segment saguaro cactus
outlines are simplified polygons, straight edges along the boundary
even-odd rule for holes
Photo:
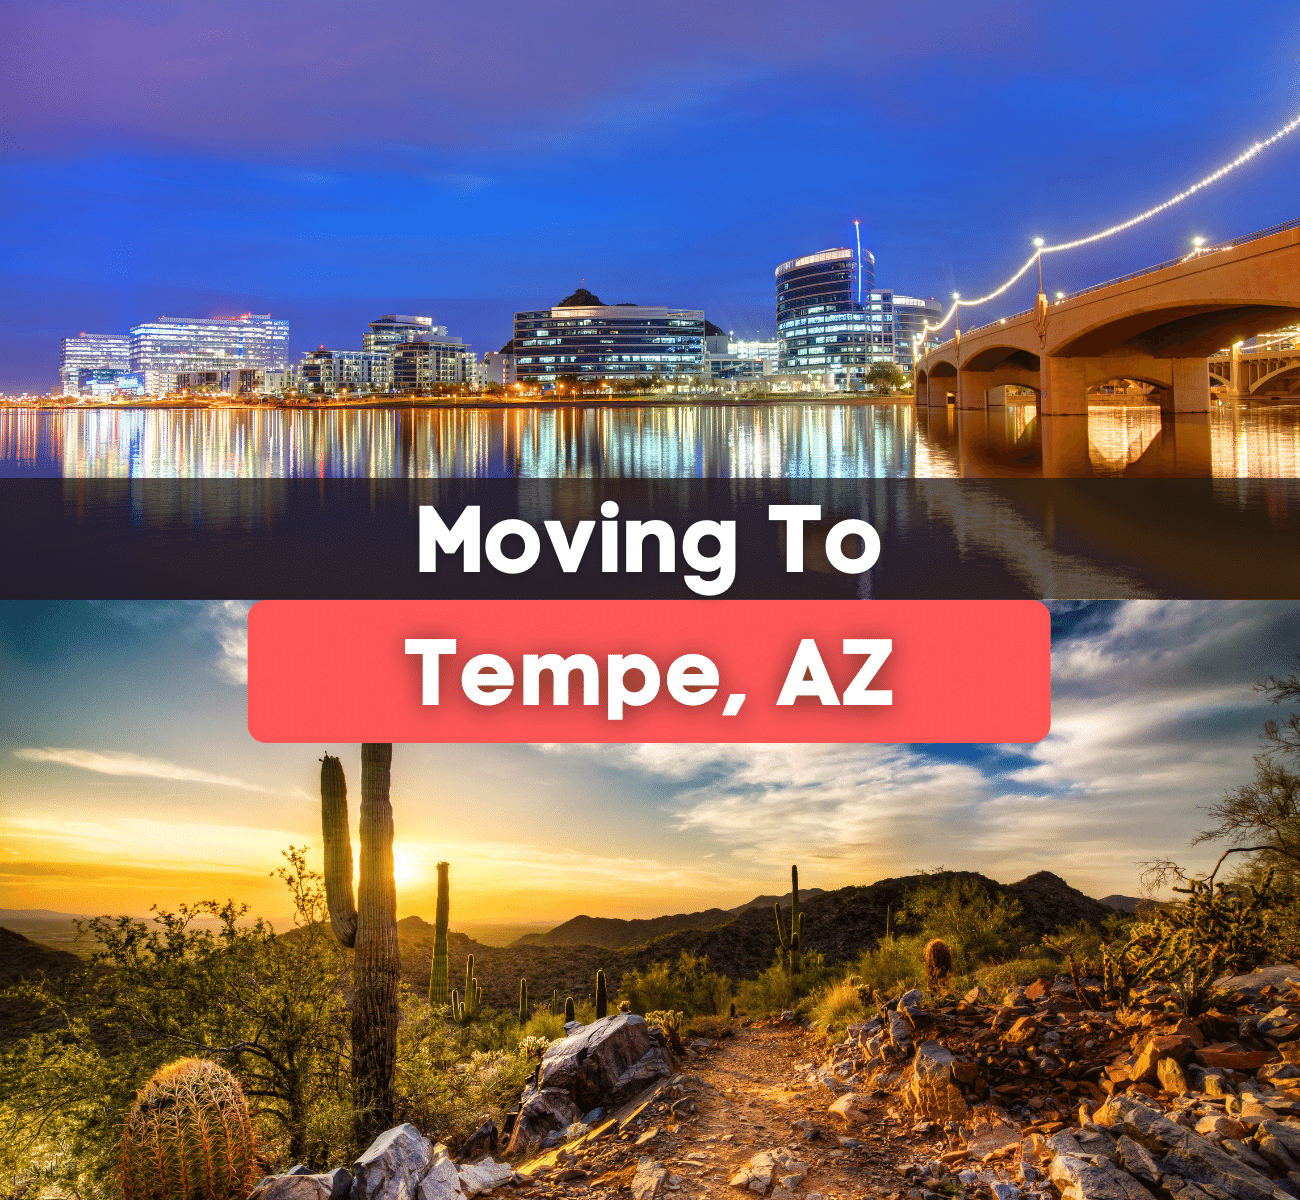
[[[119,1158],[118,1177],[123,1200],[244,1200],[259,1173],[256,1136],[240,1085],[226,1070],[212,1061],[186,1058],[159,1069],[140,1092],[124,1126]]]
[[[327,755],[321,759],[321,793],[325,888],[332,931],[343,946],[351,949],[355,944],[357,914],[353,898],[353,858],[349,832],[346,782],[340,759]]]
[[[597,978],[595,1006],[596,1018],[601,1019],[607,1016],[608,999],[605,975],[603,969],[598,969]]]
[[[473,954],[468,954],[467,959],[464,999],[456,990],[452,992],[451,999],[452,1015],[455,1022],[462,1025],[468,1024],[477,1014],[481,1000],[482,989],[474,973],[475,959]]]
[[[528,1020],[529,1005],[528,1000],[528,988],[526,978],[521,978],[520,982],[519,999],[519,1021],[521,1026],[526,1025]]]
[[[775,903],[774,908],[779,940],[778,952],[783,958],[788,955],[788,968],[790,975],[797,975],[800,968],[800,955],[804,926],[803,914],[800,909],[798,896],[799,890],[797,864],[791,867],[792,890],[792,903],[789,930],[783,924],[781,906],[779,900]]]
[[[564,1019],[566,1024],[576,1019],[575,1010],[575,1003],[571,996],[566,998]]]
[[[355,948],[352,1018],[352,1068],[354,1099],[354,1132],[360,1142],[393,1125],[394,1085],[400,966],[396,925],[393,850],[394,827],[390,798],[391,743],[364,743],[361,748],[360,868],[357,906],[353,908],[351,883],[352,855],[347,823],[346,786],[340,760],[327,755],[322,761],[322,822],[325,846],[326,888],[332,928],[342,944]]]
[[[448,1002],[448,986],[447,937],[449,914],[449,863],[444,861],[437,864],[438,885],[435,921],[435,938],[432,956],[429,995],[430,1008],[446,1006]]]

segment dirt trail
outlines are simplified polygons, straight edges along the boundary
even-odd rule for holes
[[[736,1030],[736,1036],[682,1065],[680,1097],[667,1096],[626,1126],[622,1138],[603,1141],[568,1162],[562,1157],[553,1172],[533,1195],[612,1194],[629,1188],[639,1159],[648,1155],[669,1172],[658,1192],[660,1198],[753,1197],[755,1193],[730,1184],[730,1179],[758,1153],[786,1146],[810,1168],[793,1190],[798,1197],[832,1200],[898,1197],[910,1187],[897,1170],[903,1162],[925,1161],[945,1147],[924,1145],[887,1121],[881,1104],[863,1097],[862,1104],[870,1119],[867,1124],[847,1127],[842,1118],[826,1111],[834,1098],[824,1086],[806,1086],[795,1066],[824,1058],[824,1045],[797,1026],[765,1024]],[[774,1182],[768,1197],[791,1195]]]

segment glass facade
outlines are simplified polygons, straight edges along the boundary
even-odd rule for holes
[[[705,321],[702,310],[681,310],[629,304],[555,308],[514,314],[515,369],[518,380],[547,383],[567,374],[586,378],[702,376],[705,371],[704,351]]]
[[[234,318],[161,318],[134,326],[130,334],[130,370],[142,374],[149,394],[163,394],[174,388],[177,375],[199,372],[225,372],[244,369],[282,369],[288,366],[289,321],[273,320],[269,314],[245,314]]]
[[[873,319],[874,255],[863,251],[860,265],[857,251],[839,247],[787,261],[776,268],[776,299],[780,373],[807,374],[833,374],[844,377],[845,384],[862,376],[873,361],[893,361],[893,332],[883,328],[883,320]],[[893,317],[880,310],[881,301],[875,301],[877,318]]]
[[[915,339],[925,340],[924,326],[926,321],[936,324],[942,316],[942,308],[934,298],[928,300],[893,293],[892,302],[894,321],[894,362],[909,373],[914,369],[915,361],[914,349]],[[942,336],[937,333],[931,333],[927,339],[936,345]]]
[[[81,372],[85,370],[110,370],[116,372],[127,372],[130,366],[130,339],[129,335],[83,333],[62,339],[60,351],[59,379],[63,394],[71,395],[80,393]]]

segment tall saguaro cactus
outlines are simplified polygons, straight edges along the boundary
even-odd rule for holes
[[[446,1006],[448,1002],[448,966],[447,937],[449,914],[449,863],[444,861],[437,864],[438,885],[435,921],[435,938],[431,966],[429,1001],[431,1008]]]
[[[529,1004],[527,979],[522,977],[520,981],[519,1000],[519,1021],[521,1026],[526,1025],[528,1020]]]
[[[603,969],[598,969],[595,1006],[597,1020],[607,1017],[607,988],[605,975]]]
[[[394,826],[390,799],[391,743],[364,743],[361,748],[360,868],[356,907],[351,896],[352,851],[349,837],[345,779],[339,759],[327,756],[322,760],[322,820],[325,848],[326,888],[332,928],[342,944],[354,948],[354,996],[352,1008],[352,1068],[354,1099],[354,1133],[360,1142],[392,1126],[395,1103],[394,1084],[400,965],[397,935],[393,851]]]
[[[800,956],[804,925],[803,914],[800,909],[798,896],[799,890],[797,864],[791,867],[792,889],[792,903],[789,930],[783,925],[781,906],[779,900],[775,903],[774,908],[779,940],[778,952],[783,956],[788,955],[790,976],[798,975],[800,967]]]

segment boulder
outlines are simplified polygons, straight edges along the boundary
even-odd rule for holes
[[[1163,1173],[1158,1162],[1150,1150],[1125,1135],[1121,1135],[1116,1145],[1116,1156],[1118,1164],[1149,1188],[1154,1189],[1159,1182]]]
[[[456,1166],[449,1157],[444,1145],[438,1144],[433,1147],[433,1157],[428,1170],[419,1184],[417,1191],[417,1200],[463,1200],[464,1194]]]
[[[1049,1177],[1059,1188],[1063,1200],[1151,1200],[1151,1194],[1130,1174],[1104,1160],[1098,1163],[1066,1155],[1056,1155],[1050,1164]]]
[[[621,1104],[655,1082],[672,1074],[674,1064],[670,1053],[650,1037],[644,1018],[630,1013],[620,1013],[596,1021],[549,1047],[540,1063],[537,1086],[542,1092],[561,1088],[570,1095],[578,1107],[570,1123],[582,1112],[595,1108]]]
[[[828,1111],[843,1118],[847,1124],[866,1124],[869,1119],[867,1115],[859,1106],[859,1098],[857,1093],[850,1092],[840,1097],[829,1106]]]
[[[1169,1057],[1160,1059],[1157,1064],[1157,1075],[1160,1086],[1163,1090],[1176,1094],[1181,1094],[1189,1089],[1181,1066],[1176,1059]]]
[[[1128,1073],[1132,1081],[1153,1082],[1157,1080],[1159,1061],[1170,1057],[1180,1065],[1189,1058],[1196,1049],[1195,1044],[1188,1035],[1158,1035],[1148,1038],[1139,1051],[1135,1062]]]
[[[763,1195],[776,1177],[782,1187],[789,1189],[791,1185],[785,1182],[787,1178],[796,1182],[808,1173],[808,1163],[800,1159],[785,1147],[757,1153],[730,1178],[731,1186],[740,1187]]]
[[[468,1162],[488,1154],[495,1153],[498,1145],[498,1135],[494,1121],[489,1118],[461,1145],[457,1157],[462,1162]]]
[[[987,990],[983,985],[978,985],[969,990],[963,998],[966,1003],[971,1004],[987,1004],[990,999],[990,995]]]
[[[1253,1000],[1260,1000],[1265,987],[1284,988],[1289,980],[1300,981],[1300,970],[1289,964],[1280,964],[1263,968],[1255,972],[1244,975],[1221,977],[1215,981],[1215,987],[1227,991],[1236,991]]]
[[[1251,1050],[1237,1045],[1217,1045],[1204,1047],[1196,1052],[1196,1057],[1202,1066],[1252,1072],[1280,1058],[1276,1052]]]
[[[515,1122],[507,1152],[514,1153],[543,1138],[548,1134],[567,1127],[579,1119],[580,1110],[569,1093],[563,1089],[547,1087],[525,1095],[525,1099]]]
[[[513,1170],[509,1163],[496,1163],[490,1156],[477,1162],[460,1168],[459,1177],[461,1188],[467,1200],[500,1186],[510,1180]]]
[[[405,1123],[381,1133],[354,1162],[352,1170],[353,1180],[350,1193],[352,1200],[414,1200],[418,1184],[428,1170],[434,1158],[434,1147],[412,1124]]]
[[[1194,1126],[1194,1131],[1203,1136],[1219,1141],[1229,1138],[1238,1140],[1248,1136],[1247,1129],[1234,1119],[1224,1115],[1212,1114],[1201,1118]]]
[[[918,1046],[912,1065],[912,1074],[904,1090],[904,1099],[914,1113],[924,1119],[939,1122],[964,1119],[968,1110],[960,1089],[953,1081],[954,1054],[936,1040],[926,1040]]]
[[[1028,1044],[1036,1040],[1041,1028],[1039,1021],[1034,1016],[1024,1016],[1017,1019],[1003,1037],[1005,1041],[1016,1044]]]
[[[665,1167],[648,1156],[643,1156],[639,1161],[631,1182],[631,1193],[634,1200],[655,1200],[664,1187],[668,1173]]]
[[[344,1168],[337,1168],[330,1172],[321,1174],[301,1173],[288,1173],[269,1176],[262,1179],[250,1195],[250,1200],[343,1200],[349,1197],[352,1181],[351,1173]]]
[[[1300,1125],[1287,1122],[1273,1121],[1262,1121],[1257,1131],[1257,1137],[1271,1136],[1280,1140],[1292,1156],[1300,1160]]]
[[[914,1043],[914,1029],[912,1023],[900,1012],[890,1009],[888,1016],[890,1041],[897,1048],[905,1052],[910,1051]]]

